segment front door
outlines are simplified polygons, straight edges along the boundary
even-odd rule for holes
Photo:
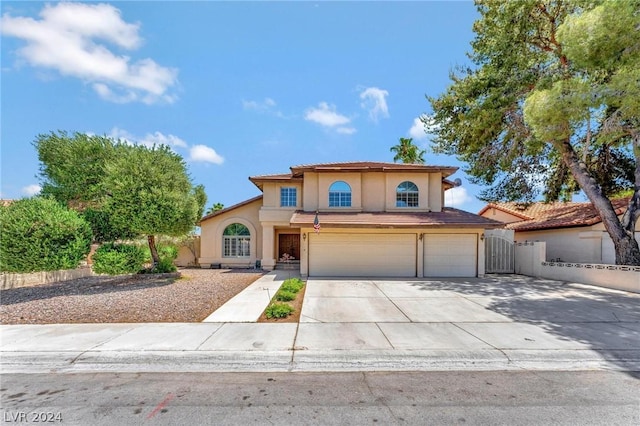
[[[283,257],[285,253],[292,257],[296,260],[300,260],[300,234],[279,234],[278,245],[278,257],[279,259]]]

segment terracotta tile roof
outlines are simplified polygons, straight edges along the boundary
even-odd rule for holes
[[[458,170],[458,167],[415,164],[394,163],[382,162],[358,161],[360,162],[342,162],[300,165],[291,167],[292,174],[295,176],[301,176],[305,171],[324,172],[372,171],[373,172],[398,171],[431,172],[442,172],[444,177],[450,176]]]
[[[248,177],[251,181],[258,180],[289,180],[293,177],[291,173],[286,173],[288,174],[274,174],[260,175]]]
[[[212,218],[219,215],[233,210],[238,208],[249,204],[255,201],[263,199],[263,195],[260,195],[244,201],[231,206],[211,213],[201,218],[198,224],[204,221]]]
[[[446,208],[441,212],[321,212],[317,214],[322,228],[343,227],[356,227],[403,228],[413,227],[448,228],[452,227],[459,228],[502,228],[505,224],[475,214],[452,208]],[[315,212],[296,211],[289,222],[294,226],[312,226],[315,218]]]
[[[478,213],[481,214],[491,208],[495,208],[522,218],[524,220],[507,224],[506,229],[512,229],[516,231],[525,231],[594,225],[601,222],[601,219],[593,206],[590,202],[565,202],[543,203],[541,202],[533,203],[525,207],[516,203],[511,202],[509,203],[490,203]],[[612,200],[611,201],[617,215],[624,213],[629,201],[629,197]]]

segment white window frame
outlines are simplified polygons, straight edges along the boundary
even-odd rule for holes
[[[352,207],[352,191],[351,187],[347,182],[343,181],[335,181],[329,186],[328,197],[328,203],[329,207],[337,208],[346,207]],[[348,188],[348,190],[332,190],[331,188],[335,185],[341,183],[345,184]],[[331,199],[334,198],[337,202],[337,204]]]
[[[280,187],[280,207],[297,207],[297,187]],[[293,204],[290,203],[293,202]]]
[[[396,186],[396,207],[401,208],[415,208],[419,207],[419,191],[417,185],[413,182],[409,181],[405,181]],[[400,190],[401,186],[406,184],[412,184],[416,189],[414,190]],[[405,203],[405,205],[401,205],[400,202]]]

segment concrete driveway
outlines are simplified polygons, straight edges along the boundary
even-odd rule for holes
[[[204,323],[142,324],[65,324],[0,326],[0,372],[58,371],[63,372],[92,371],[384,371],[508,370],[512,369],[563,370],[612,369],[640,372],[640,294],[515,275],[507,275],[476,279],[412,279],[408,280],[354,279],[308,279],[300,323],[255,323],[273,294],[290,274],[282,270],[266,274],[215,312]]]
[[[478,354],[487,354],[497,350],[506,356],[546,351],[565,358],[593,352],[608,357],[636,357],[640,348],[640,295],[579,284],[571,284],[516,275],[502,275],[486,278],[460,279],[413,279],[405,280],[357,279],[309,279],[295,346],[309,351],[348,350],[404,350],[414,354],[418,351],[474,351]]]

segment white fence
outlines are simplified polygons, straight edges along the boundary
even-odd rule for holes
[[[515,273],[530,276],[553,279],[563,281],[595,285],[609,288],[640,293],[640,267],[596,264],[553,262],[546,261],[546,242],[526,242],[515,244]]]

